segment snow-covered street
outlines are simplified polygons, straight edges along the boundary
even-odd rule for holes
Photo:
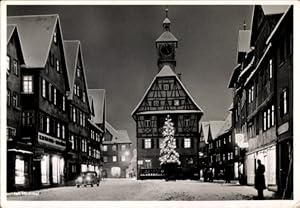
[[[185,180],[169,181],[167,182],[163,180],[149,180],[139,181],[131,179],[105,179],[99,187],[87,187],[77,188],[74,186],[52,188],[29,192],[23,192],[26,194],[18,195],[14,195],[13,193],[9,193],[6,200],[115,200],[176,200],[251,200],[255,198],[256,194],[256,190],[251,186],[241,186],[237,184],[226,184],[222,182],[215,182],[211,183],[196,181]],[[263,191],[267,199],[273,199],[273,192],[267,191]]]

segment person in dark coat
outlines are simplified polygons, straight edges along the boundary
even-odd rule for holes
[[[263,190],[266,189],[265,179],[264,175],[265,169],[265,167],[262,163],[261,165],[261,160],[258,160],[257,162],[258,166],[255,173],[255,188],[257,189],[258,195],[258,199],[262,199],[264,198],[263,194]]]

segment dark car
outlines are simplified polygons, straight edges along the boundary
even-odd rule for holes
[[[85,187],[88,185],[92,185],[90,186],[93,187],[95,185],[99,186],[100,182],[100,178],[95,171],[89,171],[85,172],[80,173],[80,175],[76,178],[75,183],[78,188],[82,185]]]

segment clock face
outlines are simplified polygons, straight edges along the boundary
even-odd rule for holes
[[[161,54],[166,55],[164,56],[168,56],[171,55],[173,51],[173,47],[172,46],[168,44],[165,44],[161,46],[160,49]]]

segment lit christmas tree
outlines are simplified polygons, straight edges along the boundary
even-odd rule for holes
[[[179,156],[178,152],[175,150],[176,146],[176,139],[174,138],[175,130],[172,120],[168,114],[163,127],[163,131],[162,133],[164,138],[161,150],[160,151],[160,157],[159,159],[161,163],[159,164],[161,165],[172,164],[176,164],[180,165]]]

